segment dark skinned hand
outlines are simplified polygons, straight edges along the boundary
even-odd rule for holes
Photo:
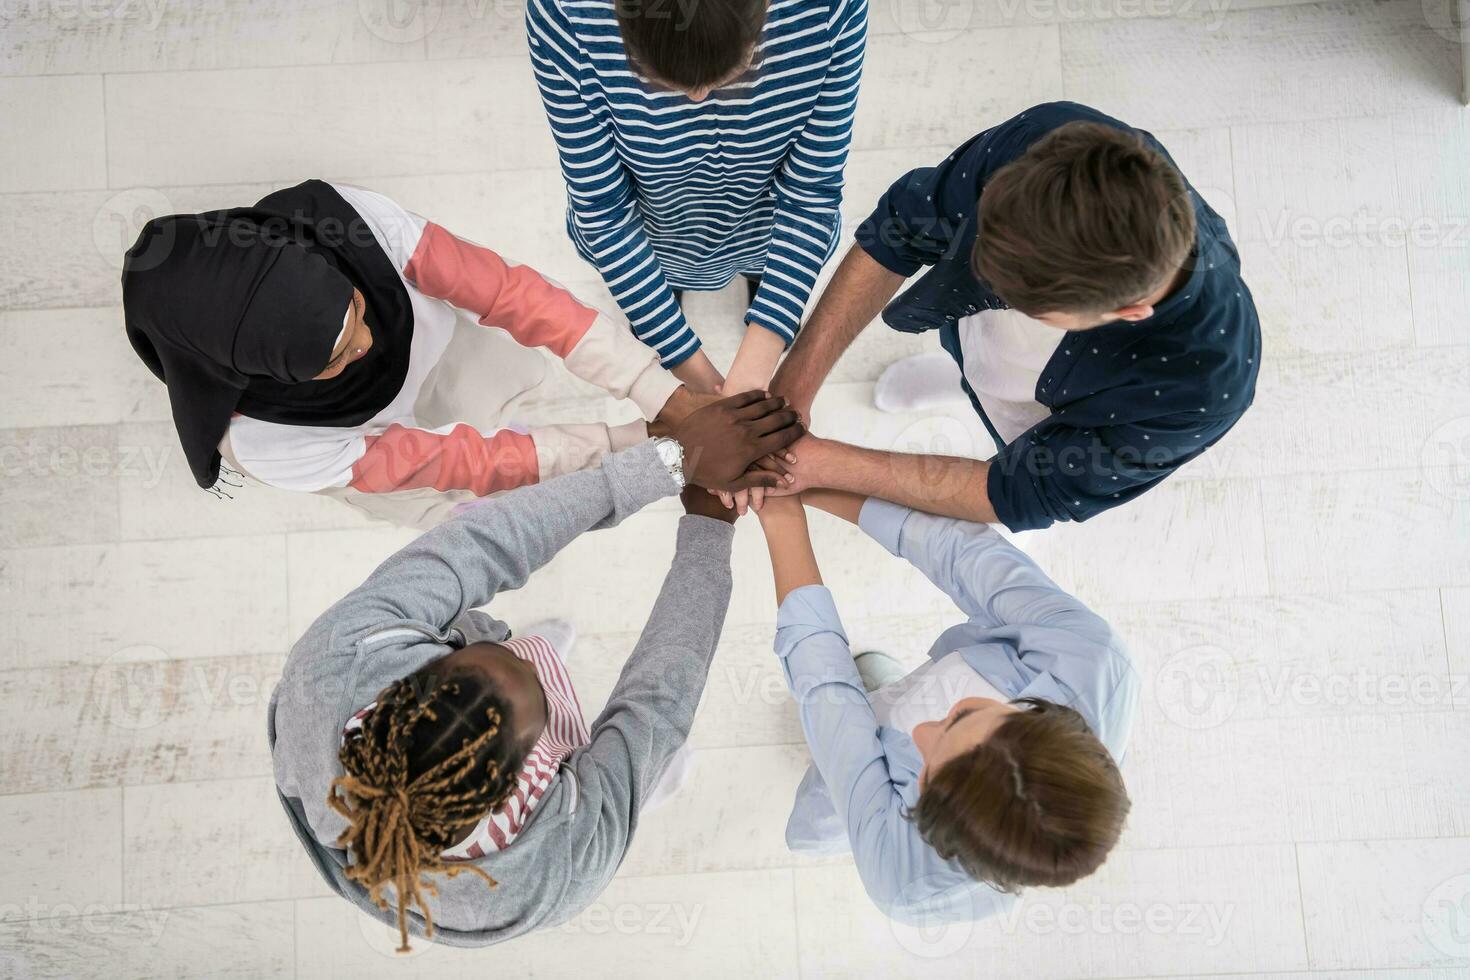
[[[725,507],[716,496],[705,489],[691,484],[685,487],[681,494],[681,498],[686,514],[707,517],[733,524],[738,516],[735,509]]]
[[[748,391],[719,401],[694,411],[675,428],[673,436],[684,448],[684,474],[688,483],[716,490],[737,490],[755,487],[777,487],[783,483],[783,474],[772,470],[750,469],[750,465],[758,459],[778,453],[806,433],[798,413],[786,408],[784,398],[770,398],[760,391]]]

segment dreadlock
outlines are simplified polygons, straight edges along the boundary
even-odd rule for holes
[[[369,897],[383,909],[389,908],[384,888],[391,883],[396,893],[401,952],[409,952],[407,909],[416,903],[425,921],[425,936],[432,937],[434,924],[425,896],[437,894],[437,886],[425,876],[438,872],[451,879],[465,869],[481,876],[493,889],[498,883],[479,866],[446,861],[440,854],[456,842],[458,829],[502,805],[512,795],[527,748],[514,744],[508,703],[489,685],[471,671],[438,671],[433,664],[385,688],[357,731],[346,737],[338,756],[346,774],[332,781],[327,803],[350,823],[336,841],[352,858],[345,875],[368,889]]]

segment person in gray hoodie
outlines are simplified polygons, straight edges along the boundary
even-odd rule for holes
[[[704,490],[774,485],[779,475],[746,472],[753,461],[783,450],[803,433],[798,417],[779,400],[751,391],[694,411],[668,439],[651,440],[605,458],[601,468],[577,472],[488,501],[421,537],[383,563],[362,585],[325,612],[293,647],[269,706],[268,725],[276,787],[292,826],[314,864],[336,892],[373,917],[398,924],[403,952],[410,933],[453,946],[484,946],[567,921],[592,903],[610,881],[627,852],[645,801],[688,734],[719,636],[731,589],[729,561],[734,514]],[[551,696],[529,664],[506,649],[510,628],[475,608],[525,583],[533,572],[584,531],[613,526],[651,502],[685,490],[675,556],[649,620],[585,745],[567,755],[511,845],[465,860],[450,853],[486,817],[511,802],[521,764],[546,727]]]

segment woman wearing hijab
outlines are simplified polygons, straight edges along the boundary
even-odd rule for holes
[[[518,426],[506,423],[512,401],[539,385],[546,372],[538,346],[561,358],[569,372],[637,405],[645,419],[671,426],[701,403],[622,327],[533,270],[459,238],[371,191],[313,180],[268,195],[253,207],[159,218],[147,223],[125,261],[123,291],[128,337],[141,359],[168,387],[175,425],[190,469],[201,488],[216,488],[223,464],[254,480],[279,488],[334,496],[395,523],[425,528],[441,522],[461,503],[587,467],[649,435],[646,423]]]

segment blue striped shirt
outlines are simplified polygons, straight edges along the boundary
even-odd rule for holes
[[[568,233],[583,257],[597,267],[639,339],[655,349],[666,368],[679,364],[699,348],[671,289],[719,289],[738,273],[764,276],[746,318],[792,342],[819,269],[836,248],[843,177],[865,48],[867,0],[772,0],[751,73],[696,103],[681,93],[657,89],[629,68],[612,0],[528,0],[526,17],[532,61],[568,188]]]

